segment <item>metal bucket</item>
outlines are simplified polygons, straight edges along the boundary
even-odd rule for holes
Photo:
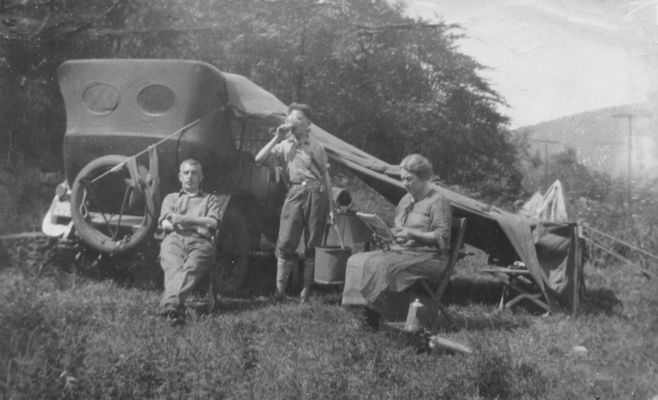
[[[351,249],[348,247],[341,248],[340,246],[326,246],[322,247],[316,247],[315,252],[315,263],[314,282],[322,284],[337,284],[344,283],[347,260],[351,254]]]

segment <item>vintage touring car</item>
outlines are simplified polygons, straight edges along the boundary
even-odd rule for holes
[[[244,104],[257,108],[259,99],[249,97],[250,92],[266,93],[243,77],[223,73],[205,62],[178,60],[115,60],[75,60],[63,63],[58,70],[59,83],[66,107],[67,126],[63,145],[64,165],[66,181],[59,185],[49,210],[43,221],[42,230],[50,236],[75,237],[84,245],[100,253],[115,255],[139,248],[154,237],[162,195],[180,189],[177,174],[179,163],[188,158],[197,158],[204,167],[204,189],[217,194],[222,200],[223,216],[221,244],[233,268],[244,268],[250,251],[257,249],[261,233],[273,238],[285,188],[269,168],[254,165],[252,152],[268,138],[268,127],[279,122],[284,115],[285,107],[266,117],[244,115]],[[272,95],[263,100],[279,104]]]

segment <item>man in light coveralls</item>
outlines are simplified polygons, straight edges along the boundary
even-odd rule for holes
[[[205,193],[199,189],[203,178],[201,163],[193,159],[187,159],[180,164],[178,177],[181,184],[181,191],[167,195],[163,201],[159,222],[166,234],[161,244],[160,261],[164,274],[164,291],[160,304],[162,316],[176,322],[184,322],[184,300],[209,271],[214,260],[214,250],[213,235],[218,226],[220,215],[219,201],[214,195]]]
[[[285,122],[277,128],[273,139],[264,146],[254,158],[257,163],[267,162],[271,165],[283,167],[289,187],[280,217],[280,225],[276,249],[277,263],[276,296],[280,298],[284,297],[288,278],[296,260],[295,252],[300,243],[303,232],[305,249],[303,288],[300,294],[300,302],[308,302],[314,274],[315,247],[321,244],[328,216],[333,224],[331,185],[328,169],[328,160],[324,147],[309,136],[312,117],[312,110],[307,104],[291,103]]]

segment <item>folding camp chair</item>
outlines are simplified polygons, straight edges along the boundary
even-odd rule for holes
[[[543,299],[542,293],[538,292],[538,288],[532,279],[530,271],[524,268],[497,267],[493,266],[482,270],[493,275],[504,285],[497,311],[511,307],[523,300],[528,300],[542,308],[547,312],[550,312],[550,308]],[[509,300],[505,301],[505,298],[510,296],[512,291],[516,294]]]
[[[213,261],[208,276],[207,304],[208,312],[214,311],[217,303],[218,292],[217,287],[224,271],[220,269],[219,261],[220,252],[218,251],[218,247],[221,240],[229,242],[232,241],[225,236],[234,234],[228,227],[232,223],[231,218],[232,214],[227,211],[230,201],[230,196],[219,196],[220,204],[220,221],[218,226],[214,233],[212,241],[213,245]]]
[[[219,229],[217,229],[213,237],[213,247],[214,251],[213,260],[208,276],[207,304],[208,312],[210,313],[214,311],[217,303],[217,281],[219,273],[217,263],[217,245],[219,237]]]
[[[430,283],[427,279],[419,279],[420,283],[427,293],[438,309],[452,326],[453,322],[449,315],[446,307],[441,301],[457,262],[459,259],[459,252],[462,246],[465,231],[467,222],[465,218],[453,218],[452,224],[451,241],[447,266],[438,281],[438,285],[434,291]]]

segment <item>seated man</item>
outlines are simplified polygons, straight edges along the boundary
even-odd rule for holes
[[[429,183],[432,173],[432,166],[427,158],[413,153],[401,162],[401,179],[408,193],[400,200],[395,213],[393,230],[397,244],[393,250],[378,250],[355,254],[348,259],[342,305],[361,305],[380,311],[381,295],[386,291],[401,291],[409,287],[419,278],[438,278],[447,266],[452,218],[449,202]]]
[[[201,191],[200,187],[203,177],[202,168],[199,162],[193,159],[187,159],[180,164],[178,176],[182,186],[180,192],[168,194],[163,201],[159,222],[166,234],[161,244],[160,261],[164,274],[164,291],[160,304],[162,316],[177,321],[184,321],[184,300],[208,271],[214,260],[213,232],[217,229],[220,216],[219,200],[214,196]]]

